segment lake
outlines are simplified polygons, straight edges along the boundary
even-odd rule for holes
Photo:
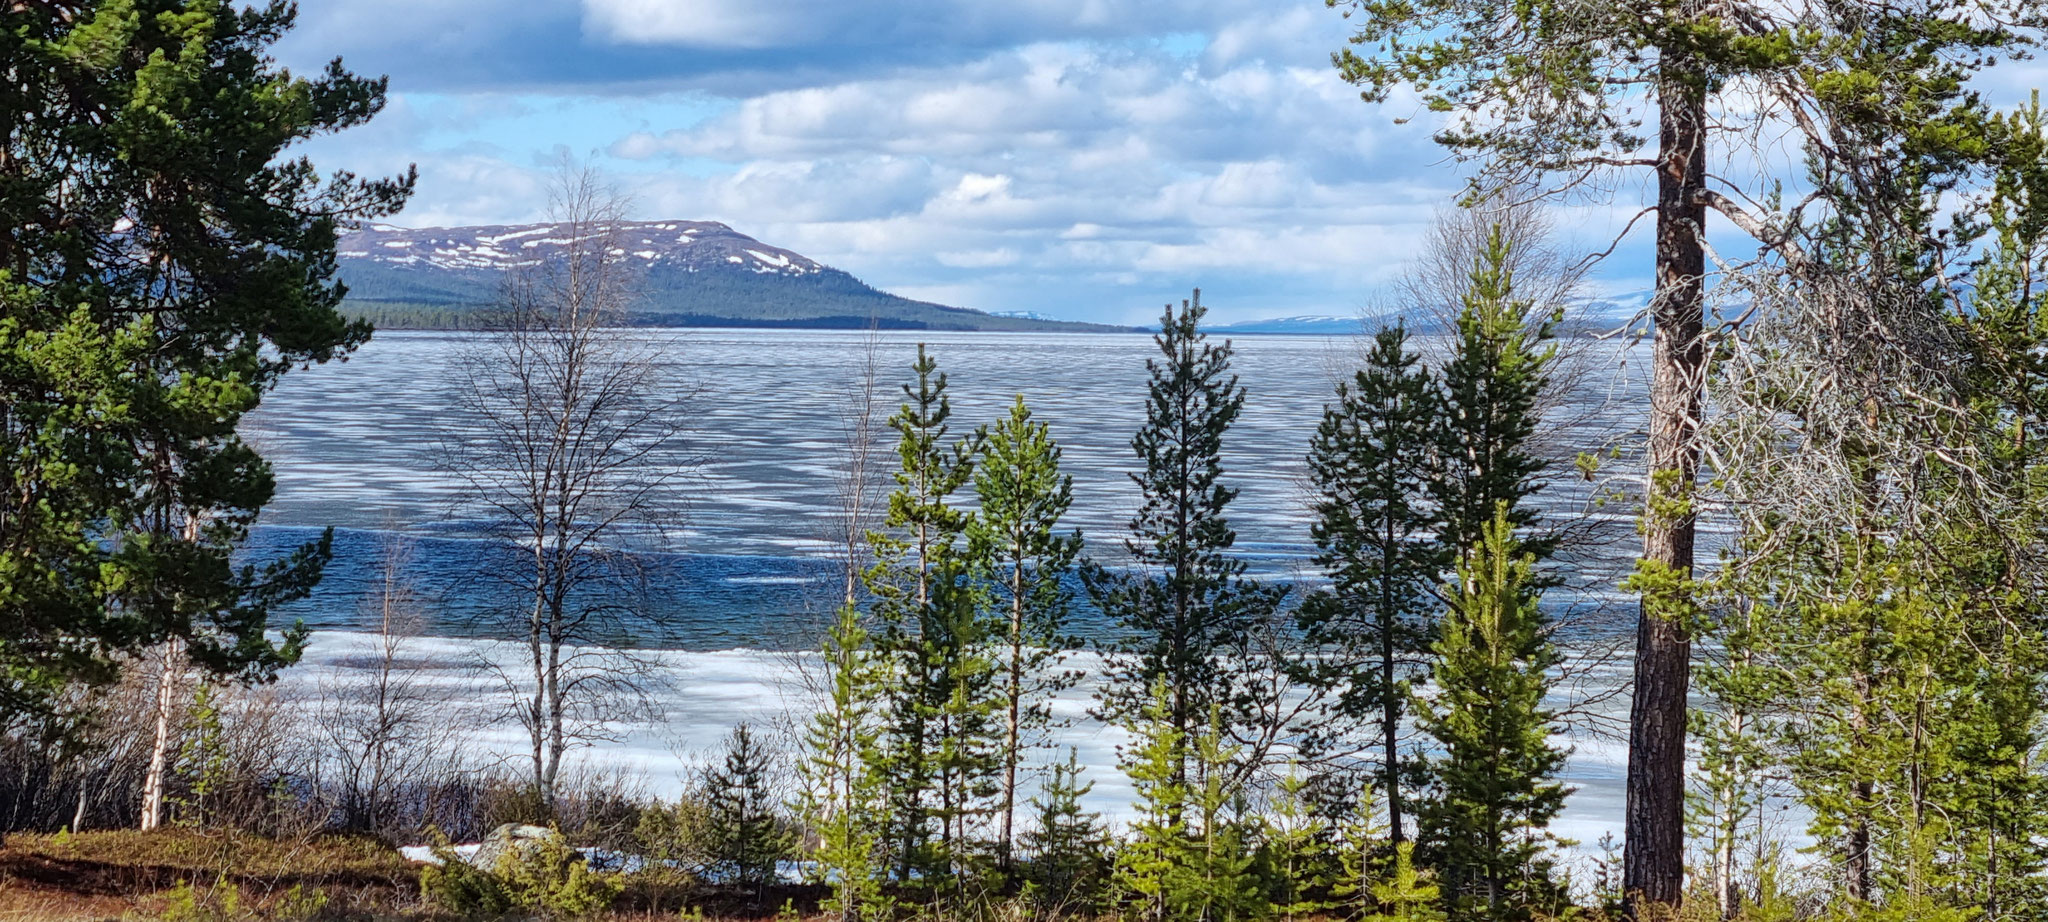
[[[831,532],[836,473],[845,458],[846,408],[870,354],[878,361],[885,413],[897,404],[918,344],[925,343],[948,377],[956,433],[995,420],[1020,392],[1065,450],[1064,469],[1075,477],[1072,523],[1089,539],[1089,552],[1114,562],[1125,521],[1138,502],[1130,437],[1142,420],[1151,340],[1143,335],[667,330],[632,332],[659,349],[658,387],[682,399],[687,436],[669,459],[680,473],[669,487],[682,514],[661,525],[646,563],[631,640],[676,673],[662,716],[588,756],[643,768],[656,789],[670,789],[677,772],[740,718],[770,722],[808,707],[796,676],[839,589]],[[288,684],[348,669],[394,534],[407,539],[403,573],[430,603],[425,650],[448,662],[491,652],[487,616],[516,603],[478,573],[492,564],[492,546],[475,539],[480,524],[456,506],[457,485],[433,464],[440,432],[460,420],[455,363],[479,333],[383,332],[349,360],[294,373],[251,419],[247,431],[276,467],[279,492],[252,541],[258,553],[300,542],[328,525],[337,528],[337,556],[317,593],[290,611],[317,630],[307,663]],[[1613,588],[1637,552],[1629,504],[1591,502],[1601,484],[1580,478],[1567,461],[1578,452],[1627,444],[1642,415],[1645,369],[1626,343],[1574,342],[1570,385],[1545,418],[1544,449],[1564,462],[1540,499],[1550,516],[1574,524],[1575,543],[1558,558],[1564,585],[1547,598],[1580,667],[1559,691],[1558,707],[1613,690],[1628,671],[1626,660],[1591,657],[1632,627],[1633,605]],[[1358,367],[1367,339],[1253,335],[1237,339],[1234,368],[1249,395],[1226,444],[1227,482],[1242,491],[1229,510],[1242,554],[1261,577],[1312,584],[1305,452],[1334,381]],[[1576,725],[1569,779],[1579,786],[1561,830],[1587,843],[1620,826],[1621,749]],[[1088,723],[1079,692],[1061,708],[1079,719],[1060,741],[1080,747],[1097,783],[1096,805],[1117,814],[1127,793],[1113,769],[1117,732]],[[484,746],[508,746],[514,730],[478,715],[473,730]],[[1610,720],[1626,705],[1616,699],[1593,708]]]

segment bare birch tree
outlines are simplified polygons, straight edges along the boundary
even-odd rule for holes
[[[680,398],[659,380],[656,344],[621,329],[637,275],[616,243],[627,202],[593,170],[564,160],[550,188],[551,235],[560,249],[519,269],[507,290],[497,332],[461,361],[458,400],[464,417],[444,445],[442,465],[464,483],[471,507],[488,518],[489,533],[516,548],[520,559],[493,574],[510,583],[524,600],[520,611],[498,619],[517,648],[520,665],[496,664],[530,742],[531,779],[543,807],[551,812],[565,755],[610,737],[618,720],[646,713],[657,674],[652,662],[626,649],[629,621],[639,611],[633,543],[659,531],[677,512],[668,488],[679,473]]]
[[[369,648],[359,656],[337,663],[341,670],[322,679],[313,711],[326,761],[335,771],[330,788],[346,829],[388,832],[397,810],[398,788],[445,766],[452,748],[450,708],[454,703],[452,690],[435,685],[423,671],[415,642],[425,622],[420,597],[402,573],[409,556],[401,538],[388,538],[379,586],[364,607],[374,627]]]

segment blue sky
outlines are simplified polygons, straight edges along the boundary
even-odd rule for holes
[[[306,145],[321,167],[385,173],[418,164],[420,192],[394,223],[417,226],[528,222],[542,217],[545,165],[559,149],[593,157],[631,195],[638,218],[718,220],[906,295],[987,310],[1030,310],[1070,319],[1144,323],[1196,285],[1221,321],[1299,314],[1347,315],[1380,308],[1435,216],[1462,188],[1461,170],[1431,144],[1412,104],[1366,105],[1327,63],[1350,29],[1322,0],[1058,0],[522,0],[303,0],[300,27],[278,51],[287,66],[310,71],[338,54],[357,72],[390,75],[391,105],[372,125]],[[1639,180],[1623,180],[1609,202],[1588,201],[1556,215],[1567,245],[1601,250],[1643,197]],[[1647,237],[1642,228],[1597,271],[1592,295],[1615,295],[1647,287]]]

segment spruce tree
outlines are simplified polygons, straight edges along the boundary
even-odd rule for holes
[[[705,803],[706,841],[710,869],[716,879],[751,888],[759,897],[775,879],[777,863],[788,856],[792,842],[769,789],[771,753],[764,751],[756,741],[748,723],[738,723],[726,741],[722,764],[708,767],[701,782]]]
[[[1084,562],[1080,572],[1091,599],[1122,631],[1110,644],[1110,665],[1100,696],[1103,713],[1113,720],[1127,720],[1143,712],[1156,688],[1164,685],[1170,729],[1190,740],[1212,707],[1223,706],[1226,726],[1242,726],[1256,708],[1249,672],[1260,666],[1252,640],[1271,619],[1288,589],[1244,578],[1246,563],[1228,554],[1237,537],[1224,512],[1238,492],[1222,484],[1222,439],[1243,408],[1244,391],[1230,372],[1231,345],[1212,345],[1198,326],[1205,313],[1198,292],[1177,311],[1169,303],[1154,341],[1161,355],[1147,361],[1150,380],[1145,423],[1131,443],[1145,470],[1132,476],[1144,497],[1124,542],[1129,568],[1115,571],[1093,559]],[[1187,783],[1187,751],[1181,751],[1173,780]]]
[[[1365,367],[1338,388],[1337,401],[1327,406],[1311,445],[1309,465],[1317,496],[1311,535],[1317,546],[1316,564],[1331,578],[1332,587],[1309,596],[1298,611],[1305,638],[1317,654],[1303,662],[1309,680],[1333,696],[1334,721],[1312,731],[1307,742],[1317,748],[1337,746],[1360,723],[1377,732],[1379,745],[1378,787],[1387,798],[1388,831],[1396,843],[1405,838],[1406,792],[1415,769],[1399,752],[1407,702],[1427,663],[1434,588],[1449,557],[1433,539],[1438,521],[1428,502],[1440,411],[1433,378],[1407,349],[1403,327],[1381,328]]]
[[[194,664],[217,676],[260,681],[295,659],[301,634],[269,623],[276,608],[310,593],[331,550],[326,536],[270,561],[245,559],[239,549],[276,487],[270,466],[238,432],[239,423],[290,370],[345,357],[371,332],[337,312],[345,289],[334,277],[337,232],[396,212],[412,191],[412,176],[372,181],[341,172],[324,179],[293,145],[365,123],[384,106],[386,82],[352,75],[338,60],[307,77],[280,68],[269,51],[295,24],[294,6],[210,0],[12,4],[5,10],[4,182],[0,190],[0,491],[0,723],[43,708],[67,682],[112,682],[127,659],[167,640],[180,643]]]
[[[1557,658],[1536,591],[1535,556],[1520,550],[1504,503],[1474,549],[1462,559],[1436,646],[1433,698],[1416,701],[1418,725],[1438,742],[1442,753],[1432,767],[1432,787],[1419,809],[1419,841],[1440,874],[1449,904],[1461,915],[1493,919],[1524,919],[1558,897],[1544,850],[1554,839],[1545,831],[1562,807],[1568,790],[1554,779],[1567,754],[1553,746],[1554,715],[1543,705]]]
[[[1528,533],[1539,512],[1529,501],[1543,488],[1542,475],[1548,464],[1528,445],[1540,421],[1539,403],[1556,355],[1552,340],[1557,315],[1532,317],[1533,306],[1516,296],[1512,268],[1512,242],[1496,224],[1473,266],[1458,317],[1452,355],[1441,370],[1441,401],[1437,439],[1438,467],[1427,483],[1439,521],[1439,543],[1452,556],[1470,553],[1484,544],[1484,533],[1504,503],[1509,524],[1521,533],[1521,549],[1541,562],[1555,550],[1555,539]]]
[[[979,509],[967,527],[969,555],[977,571],[989,633],[1001,647],[999,694],[1002,717],[999,861],[1006,868],[1010,866],[1020,769],[1028,747],[1037,744],[1051,723],[1051,696],[1076,684],[1080,674],[1059,667],[1077,641],[1065,632],[1072,595],[1064,583],[1082,546],[1079,530],[1061,533],[1058,525],[1072,502],[1072,477],[1060,472],[1061,451],[1045,424],[1035,420],[1019,394],[1008,416],[997,423],[986,441],[983,458],[973,473]]]
[[[1035,828],[1025,833],[1021,843],[1026,857],[1024,897],[1035,909],[1050,916],[1093,916],[1099,911],[1109,871],[1108,856],[1109,835],[1097,813],[1082,808],[1082,802],[1093,789],[1093,782],[1082,782],[1083,769],[1076,751],[1070,748],[1066,761],[1052,764],[1041,790],[1030,802],[1036,817]]]
[[[973,821],[993,810],[999,752],[996,718],[997,664],[989,652],[988,633],[978,609],[963,537],[971,515],[953,506],[952,495],[969,481],[986,434],[979,430],[957,441],[949,437],[950,404],[945,376],[921,344],[913,370],[916,382],[904,386],[906,401],[888,423],[899,433],[897,487],[891,494],[883,531],[870,536],[877,558],[865,581],[884,631],[880,644],[897,680],[891,692],[883,766],[889,785],[897,875],[916,879],[932,898],[959,898],[975,848],[968,835]]]

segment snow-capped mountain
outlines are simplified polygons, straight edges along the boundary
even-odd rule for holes
[[[1110,329],[1030,317],[998,315],[904,298],[873,288],[849,274],[795,252],[763,242],[719,222],[674,220],[625,223],[611,230],[611,253],[635,272],[631,319],[638,324],[670,326],[751,326],[963,330]],[[341,236],[337,247],[339,276],[349,287],[347,309],[382,326],[464,326],[499,295],[509,272],[559,257],[579,231],[561,223],[411,229],[377,223]]]
[[[375,223],[341,238],[337,253],[343,259],[393,267],[496,272],[532,265],[556,256],[580,236],[587,242],[602,231],[555,224],[410,229]],[[611,229],[613,255],[641,265],[676,267],[691,271],[736,269],[753,273],[799,276],[827,271],[828,267],[792,251],[768,245],[715,221],[628,222]]]
[[[1264,333],[1287,334],[1347,335],[1364,332],[1363,322],[1357,316],[1343,317],[1312,315],[1302,315],[1237,322],[1217,325],[1212,331],[1223,333]]]

